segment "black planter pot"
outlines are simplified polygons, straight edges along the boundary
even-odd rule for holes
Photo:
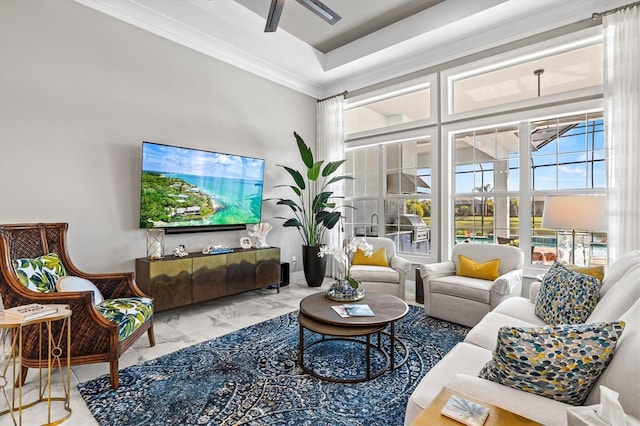
[[[321,286],[325,275],[326,267],[326,257],[318,257],[318,253],[320,252],[320,246],[306,246],[302,245],[303,257],[303,267],[305,276],[308,286],[313,287],[317,287]]]

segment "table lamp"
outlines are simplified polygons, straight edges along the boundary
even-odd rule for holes
[[[576,230],[583,231],[606,231],[605,197],[600,195],[588,196],[569,195],[571,196],[550,196],[545,198],[544,207],[541,226],[545,228],[571,230],[572,241],[571,244],[570,263],[575,263],[575,240]],[[587,260],[585,255],[585,266],[587,266]]]

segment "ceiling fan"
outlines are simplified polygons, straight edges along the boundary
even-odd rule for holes
[[[319,0],[295,0],[299,3],[316,14],[318,16],[332,25],[339,21],[341,17]],[[266,21],[265,32],[275,32],[278,26],[278,23],[286,0],[272,0],[271,3],[269,13]]]

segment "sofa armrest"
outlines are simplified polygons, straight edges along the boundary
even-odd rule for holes
[[[531,284],[529,291],[529,298],[530,302],[535,304],[535,302],[536,298],[541,286],[541,282],[537,281],[536,281]]]
[[[566,425],[566,410],[570,405],[531,393],[512,388],[478,377],[465,374],[456,374],[446,386],[453,392],[465,395],[509,411],[543,424],[552,425]]]
[[[496,293],[502,295],[506,295],[512,293],[513,290],[521,286],[522,282],[522,272],[521,268],[516,270],[512,270],[502,275],[495,279],[491,287],[491,290]]]

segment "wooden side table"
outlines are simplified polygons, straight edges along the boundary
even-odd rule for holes
[[[68,419],[72,411],[70,407],[70,375],[71,311],[67,305],[44,305],[57,308],[57,313],[31,320],[19,320],[0,312],[0,393],[4,398],[0,397],[0,407],[3,398],[7,408],[0,412],[0,416],[9,414],[14,425],[22,425],[23,417],[23,411],[40,403],[47,402],[47,419],[36,421],[31,414],[28,419],[29,425],[35,422],[45,425],[56,425]],[[38,327],[39,346],[44,349],[40,354],[41,365],[46,364],[46,368],[40,368],[38,375],[38,391],[35,399],[29,402],[23,402],[21,376],[21,367],[23,332],[24,327]],[[53,390],[51,386],[52,372],[55,368],[60,372],[62,385],[62,392]],[[52,404],[57,402],[62,403],[61,409],[52,410]],[[55,321],[61,321],[60,327],[51,327]]]
[[[440,411],[452,395],[456,395],[489,408],[490,413],[483,426],[491,426],[506,425],[513,426],[524,425],[531,426],[540,424],[536,422],[509,411],[468,396],[459,392],[454,392],[445,387],[440,392],[429,406],[412,422],[412,426],[460,426],[461,423],[442,415]]]

